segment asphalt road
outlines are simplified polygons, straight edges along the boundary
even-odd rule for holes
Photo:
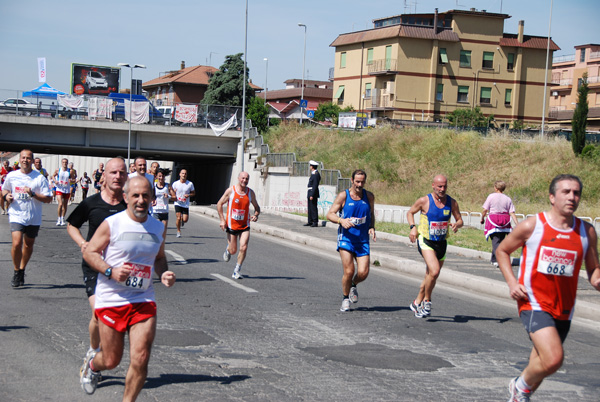
[[[351,312],[341,314],[341,265],[336,252],[309,251],[298,245],[255,233],[251,237],[249,253],[242,272],[247,277],[239,282],[231,280],[234,258],[227,264],[220,259],[225,247],[225,236],[215,220],[193,214],[180,239],[176,239],[173,215],[166,244],[170,266],[179,279],[170,290],[155,281],[158,307],[158,330],[146,384],[139,401],[336,401],[359,400],[398,401],[498,401],[508,399],[507,383],[524,368],[531,346],[513,303],[440,285],[434,294],[432,318],[416,319],[407,307],[417,291],[418,280],[373,266],[368,280],[359,286],[360,299]],[[121,398],[129,354],[116,370],[106,372],[94,396],[85,395],[79,385],[78,370],[88,346],[87,323],[91,314],[82,284],[79,251],[63,227],[54,227],[56,205],[48,205],[23,288],[11,289],[10,237],[7,216],[0,217],[0,259],[3,269],[0,284],[0,401],[113,401]],[[600,341],[596,329],[574,324],[566,344],[565,366],[541,386],[532,400],[549,401],[598,401]]]

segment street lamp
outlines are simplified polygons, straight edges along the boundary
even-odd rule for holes
[[[266,63],[265,82],[265,105],[267,105],[268,84],[268,58],[264,58],[264,60]],[[269,116],[270,108],[267,117],[267,125],[269,128]]]
[[[301,104],[304,99],[303,94],[304,96],[304,82],[305,70],[306,48],[306,37],[307,27],[305,24],[299,23],[298,22],[298,26],[303,27],[304,27],[304,50],[303,63],[302,78],[301,99]],[[303,109],[302,105],[301,105],[300,112],[301,112],[300,119],[300,125],[302,125],[303,119]]]
[[[118,66],[122,67],[126,67],[130,69],[130,98],[129,119],[128,142],[127,165],[128,167],[130,163],[130,158],[131,136],[131,125],[132,105],[132,101],[133,79],[133,68],[141,68],[145,69],[146,67],[145,65],[137,64],[132,65],[128,63],[118,63]]]
[[[545,138],[544,137],[545,113],[547,93],[548,64],[549,60],[550,36],[551,32],[552,10],[553,6],[553,0],[551,0],[550,7],[550,12],[548,32],[547,45],[546,54],[545,75],[544,79],[543,100],[542,120],[540,134],[541,139]]]

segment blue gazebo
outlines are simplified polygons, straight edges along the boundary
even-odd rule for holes
[[[29,91],[23,93],[23,97],[27,97],[46,98],[56,99],[58,95],[65,95],[66,93],[58,90],[50,86],[46,83],[44,83],[33,90]]]

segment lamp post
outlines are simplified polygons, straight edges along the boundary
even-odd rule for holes
[[[302,78],[301,99],[301,103],[304,98],[303,96],[304,94],[304,82],[305,70],[306,48],[306,37],[307,27],[305,24],[299,23],[298,22],[298,26],[303,27],[304,27],[304,46],[303,65]],[[301,112],[300,119],[300,125],[302,124],[303,120],[303,108],[301,105],[300,112]]]
[[[132,105],[132,101],[133,79],[133,68],[141,68],[145,69],[146,67],[145,65],[137,64],[132,65],[128,63],[118,63],[118,66],[122,67],[126,67],[130,69],[130,96],[129,119],[128,141],[127,166],[129,168],[130,160],[131,136],[131,125]]]
[[[266,63],[265,82],[265,105],[267,105],[268,84],[268,58],[264,58],[264,60]],[[268,110],[267,119],[267,127],[269,127],[269,115],[270,109]],[[268,105],[267,108],[269,107]]]
[[[245,5],[245,27],[244,50],[244,63],[243,74],[242,107],[242,124],[241,129],[242,133],[241,142],[241,151],[242,156],[241,165],[241,172],[245,171],[244,170],[245,148],[245,115],[246,99],[247,67],[247,48],[248,26],[248,0],[246,0]]]
[[[542,120],[540,134],[541,139],[545,138],[544,137],[545,113],[547,96],[547,84],[548,72],[549,54],[550,42],[551,26],[552,16],[553,0],[551,0],[550,8],[550,12],[548,33],[546,55],[545,75],[544,79],[543,100]]]

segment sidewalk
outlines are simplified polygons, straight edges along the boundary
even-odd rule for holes
[[[499,269],[489,264],[491,252],[482,252],[448,245],[447,256],[438,282],[447,284],[482,294],[510,300],[508,288]],[[252,230],[316,248],[332,251],[336,250],[337,238],[337,225],[321,220],[322,226],[317,228],[303,226],[307,221],[307,217],[272,211],[263,210],[258,222],[251,224]],[[371,242],[371,265],[377,260],[383,267],[422,279],[425,271],[425,265],[415,246],[406,237],[377,231],[377,242]],[[600,293],[589,284],[586,274],[582,272],[579,280],[575,318],[600,322]],[[191,206],[190,211],[218,219],[218,215],[215,206]],[[518,267],[513,267],[516,275]]]

